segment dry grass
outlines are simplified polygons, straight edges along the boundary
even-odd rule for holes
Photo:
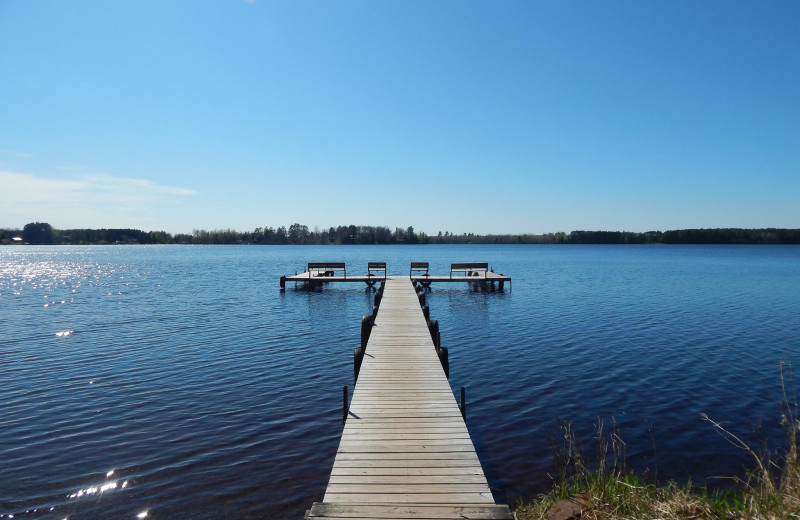
[[[703,413],[701,418],[710,424],[726,441],[750,454],[754,467],[744,478],[734,477],[739,486],[737,491],[724,491],[671,483],[661,487],[646,483],[642,479],[627,471],[625,464],[625,444],[614,424],[609,436],[601,419],[596,423],[598,453],[594,471],[588,468],[570,423],[559,422],[559,435],[553,443],[555,461],[558,471],[551,491],[526,504],[520,504],[515,513],[517,520],[549,519],[548,512],[555,503],[566,498],[579,496],[592,504],[579,515],[580,519],[595,520],[636,519],[649,520],[702,520],[731,519],[800,520],[800,465],[798,459],[797,437],[799,428],[797,396],[787,394],[787,376],[792,374],[791,365],[781,363],[781,386],[783,394],[782,424],[786,433],[787,444],[776,458],[770,458],[769,452],[759,453],[738,436]]]
[[[750,518],[800,518],[800,467],[798,463],[797,437],[800,426],[798,419],[798,406],[796,396],[787,394],[787,376],[793,380],[791,364],[782,362],[780,366],[780,376],[782,395],[781,423],[786,435],[787,445],[777,459],[773,460],[767,452],[758,453],[739,437],[705,414],[701,414],[702,419],[711,423],[719,434],[727,441],[738,448],[748,453],[755,466],[744,478],[734,478],[740,484],[744,501],[746,505],[745,509]]]

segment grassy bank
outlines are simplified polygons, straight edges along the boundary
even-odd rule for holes
[[[625,445],[615,428],[606,433],[602,420],[598,420],[596,441],[599,445],[597,460],[587,464],[568,423],[561,423],[560,442],[554,446],[554,456],[558,473],[549,492],[517,507],[515,512],[517,520],[549,519],[562,520],[573,518],[605,520],[622,519],[674,519],[687,520],[722,519],[800,519],[800,468],[798,464],[797,435],[799,428],[796,399],[788,399],[782,370],[781,379],[784,400],[781,421],[786,433],[786,445],[772,456],[767,452],[760,453],[743,441],[740,437],[706,415],[702,416],[725,441],[748,453],[753,467],[745,476],[735,477],[736,487],[733,491],[670,483],[658,487],[625,469]]]

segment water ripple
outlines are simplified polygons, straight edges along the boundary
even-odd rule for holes
[[[360,317],[371,311],[373,292],[352,286],[327,286],[319,291],[277,290],[277,278],[317,259],[340,255],[355,272],[368,261],[387,259],[392,274],[402,274],[409,261],[429,260],[433,271],[445,273],[450,262],[485,261],[514,278],[513,291],[483,292],[455,286],[433,287],[427,300],[450,352],[452,387],[467,386],[468,424],[497,499],[513,501],[544,490],[553,472],[551,440],[558,433],[557,418],[570,420],[590,454],[597,417],[620,428],[627,443],[630,466],[653,474],[656,440],[659,478],[702,479],[739,472],[743,457],[723,444],[698,417],[702,412],[773,441],[780,440],[778,361],[796,361],[800,331],[800,248],[570,247],[368,247],[338,248],[225,247],[113,247],[0,247],[1,365],[4,407],[0,422],[0,515],[33,518],[161,518],[190,517],[299,518],[312,502],[322,498],[341,432],[341,386],[352,383],[352,351],[360,342]]]

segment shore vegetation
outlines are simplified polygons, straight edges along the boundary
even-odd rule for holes
[[[725,441],[746,452],[751,462],[751,469],[742,476],[732,476],[736,487],[725,489],[694,485],[691,481],[682,485],[673,481],[659,486],[628,470],[625,464],[625,444],[615,426],[607,433],[601,418],[596,423],[597,456],[593,464],[588,464],[569,422],[559,422],[559,441],[554,443],[554,458],[557,469],[551,490],[528,502],[519,503],[514,513],[517,520],[621,520],[625,519],[724,520],[742,519],[797,520],[800,516],[800,463],[798,459],[797,435],[800,428],[797,399],[788,394],[783,363],[781,369],[781,385],[783,392],[781,423],[786,434],[784,447],[774,452],[753,448],[738,435],[705,414],[700,415]]]
[[[392,229],[384,226],[362,226],[352,225],[313,229],[298,223],[285,227],[257,227],[252,231],[239,231],[231,229],[195,230],[190,234],[183,233],[173,234],[163,231],[144,231],[136,229],[55,229],[49,223],[33,222],[25,225],[23,229],[0,229],[0,244],[68,245],[99,244],[247,244],[270,245],[372,245],[395,244],[800,244],[800,229],[786,229],[772,228],[750,229],[730,228],[653,231],[642,233],[619,231],[579,231],[538,234],[493,234],[483,235],[471,233],[456,234],[440,230],[434,235],[416,231],[413,226]]]

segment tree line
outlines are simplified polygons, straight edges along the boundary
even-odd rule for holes
[[[22,230],[16,229],[0,229],[0,243],[6,244],[16,242],[39,245],[128,244],[258,244],[267,245],[386,244],[421,244],[428,243],[428,235],[416,232],[413,227],[391,229],[383,226],[357,226],[353,225],[333,227],[321,230],[296,223],[287,227],[257,227],[251,232],[242,232],[231,229],[195,230],[190,234],[183,233],[171,234],[164,231],[144,231],[136,229],[55,229],[48,223],[34,222],[25,225]]]
[[[421,244],[675,244],[800,244],[800,229],[767,228],[755,229],[727,228],[635,232],[617,231],[578,231],[541,234],[501,234],[479,235],[471,233],[456,234],[441,231],[434,235],[414,231],[413,226],[392,229],[382,226],[359,226],[353,225],[311,229],[297,222],[287,227],[257,227],[251,232],[242,232],[231,229],[207,230],[195,230],[190,234],[171,234],[164,231],[144,231],[136,229],[55,229],[48,223],[33,222],[25,225],[23,229],[0,229],[0,244],[16,243],[65,245],[70,244],[197,244],[338,245]]]

